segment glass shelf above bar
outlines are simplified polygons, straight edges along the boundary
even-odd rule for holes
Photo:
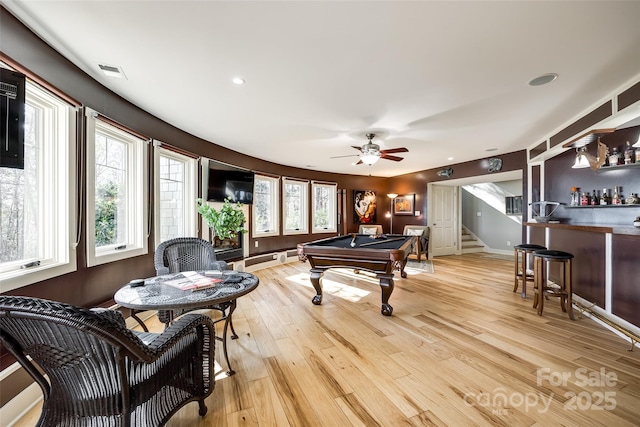
[[[625,164],[613,166],[603,166],[595,171],[599,173],[601,172],[605,172],[615,170],[629,169],[636,168],[640,168],[640,163],[633,163],[629,164]]]
[[[622,204],[618,205],[598,205],[576,206],[564,206],[562,207],[566,209],[587,208],[626,208],[624,207],[630,208],[637,207],[635,208],[640,208],[640,204]]]

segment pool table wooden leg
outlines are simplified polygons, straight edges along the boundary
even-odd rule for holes
[[[389,299],[393,291],[394,287],[393,274],[389,275],[380,275],[381,274],[377,275],[378,279],[379,277],[382,296],[382,300],[381,313],[386,316],[391,316],[393,311],[393,307],[388,304]]]
[[[405,268],[408,258],[406,258],[402,261],[395,261],[394,264],[393,270],[399,270],[402,278],[407,278],[407,273],[405,272]]]
[[[315,305],[320,305],[322,302],[323,292],[322,288],[321,279],[323,275],[323,270],[311,269],[310,274],[310,279],[313,286],[316,291],[316,295],[312,299],[312,303]]]

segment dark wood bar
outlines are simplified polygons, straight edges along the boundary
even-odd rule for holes
[[[573,293],[635,326],[640,326],[640,314],[637,309],[640,302],[640,266],[637,262],[636,250],[640,245],[640,227],[595,224],[545,223],[528,222],[524,224],[529,228],[531,243],[541,244],[553,249],[569,252],[575,256],[573,270]],[[550,271],[550,275],[553,280],[557,271]]]

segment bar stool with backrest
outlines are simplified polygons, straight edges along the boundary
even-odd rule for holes
[[[533,308],[537,308],[538,315],[542,315],[545,297],[550,296],[560,297],[561,307],[564,312],[567,312],[571,320],[575,320],[572,307],[572,260],[575,256],[571,253],[555,250],[538,250],[533,253],[534,259],[534,297]],[[547,272],[548,264],[552,262],[558,262],[562,264],[560,282],[556,287],[549,286],[547,279]]]
[[[514,287],[513,292],[517,292],[520,282],[522,283],[522,298],[526,298],[526,282],[529,281],[533,282],[534,279],[533,274],[527,271],[527,262],[529,255],[538,250],[546,250],[547,248],[543,246],[534,244],[519,244],[514,247],[515,273],[514,276]]]

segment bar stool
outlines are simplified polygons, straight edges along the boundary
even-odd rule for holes
[[[514,287],[513,292],[516,292],[519,286],[520,280],[522,283],[522,298],[526,298],[526,282],[529,281],[533,282],[533,274],[527,273],[527,261],[528,255],[538,250],[546,250],[547,248],[543,246],[534,244],[519,244],[519,245],[514,246],[515,274],[514,275]]]
[[[575,256],[567,252],[552,250],[538,250],[533,253],[534,259],[534,297],[533,308],[537,308],[538,315],[542,315],[544,304],[545,296],[556,296],[560,298],[561,306],[563,312],[567,312],[571,320],[575,320],[572,307],[572,260]],[[562,263],[562,272],[561,283],[556,287],[552,287],[548,286],[546,277],[548,262],[558,262]]]

